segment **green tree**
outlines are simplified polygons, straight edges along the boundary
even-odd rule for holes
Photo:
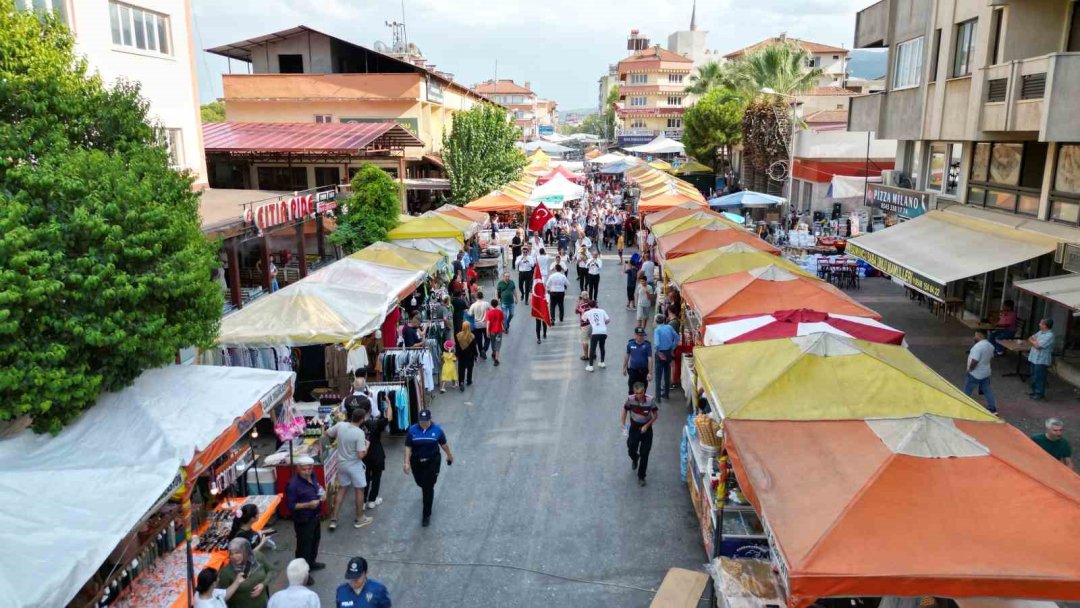
[[[813,89],[824,72],[819,68],[807,68],[808,62],[812,55],[805,49],[793,41],[775,43],[749,53],[733,65],[731,78],[733,85],[751,96],[762,96],[762,89],[770,89],[781,95],[792,95]]]
[[[743,128],[742,121],[746,103],[742,97],[728,90],[712,89],[693,105],[687,109],[683,119],[684,131],[682,141],[686,146],[687,152],[701,162],[708,165],[718,172],[726,169],[724,162],[730,160],[733,148],[741,142]]]
[[[200,106],[201,114],[201,122],[205,124],[210,123],[223,122],[226,120],[224,103],[220,101],[214,101]]]
[[[620,95],[618,86],[616,84],[609,92],[603,113],[602,132],[597,134],[604,138],[607,141],[614,141],[617,123],[617,117],[615,109],[615,105],[618,101]]]
[[[145,369],[172,362],[178,349],[192,345],[208,346],[216,337],[223,297],[211,274],[218,265],[215,243],[208,242],[200,230],[199,195],[191,190],[193,177],[169,169],[168,155],[155,128],[147,123],[147,104],[139,97],[137,87],[121,83],[109,89],[98,76],[89,76],[85,61],[74,56],[72,35],[53,17],[16,10],[13,0],[0,0],[0,145],[0,422],[28,416],[36,430],[55,432],[95,403],[100,393],[124,388]]]
[[[386,234],[399,223],[401,185],[397,182],[384,170],[372,164],[365,163],[361,165],[351,182],[351,194],[344,202],[342,211],[337,217],[337,228],[329,237],[331,242],[342,245],[349,252],[355,251],[386,238]]]
[[[484,103],[475,106],[467,111],[454,113],[450,131],[444,135],[442,154],[450,182],[453,202],[458,205],[462,205],[519,178],[526,163],[525,157],[513,145],[522,135],[503,108]]]
[[[685,88],[686,92],[692,94],[703,95],[710,90],[718,88],[727,89],[733,88],[733,74],[729,64],[722,64],[715,62],[709,62],[699,68],[696,74],[691,75],[689,80],[690,84]]]

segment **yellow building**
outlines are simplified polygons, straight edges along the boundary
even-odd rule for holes
[[[618,135],[619,146],[626,146],[647,143],[660,134],[664,134],[673,139],[680,139],[683,131],[682,117],[685,111],[686,89],[693,66],[693,60],[656,45],[635,52],[618,63],[619,85],[619,100],[617,112],[621,125]]]
[[[366,148],[347,158],[322,163],[282,159],[290,168],[304,167],[304,171],[258,171],[271,165],[264,154],[259,163],[232,156],[216,159],[208,149],[208,168],[212,187],[275,190],[297,190],[346,182],[362,161],[376,164],[404,183],[411,203],[431,200],[432,191],[448,189],[439,155],[444,133],[449,131],[453,114],[487,101],[483,96],[453,81],[451,75],[436,70],[417,55],[401,58],[395,57],[302,26],[213,48],[209,52],[250,64],[250,73],[223,75],[223,100],[228,123],[375,123],[396,122],[415,136],[422,144],[397,150]],[[276,183],[265,184],[272,177]]]

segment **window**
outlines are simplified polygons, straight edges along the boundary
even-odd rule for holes
[[[159,135],[160,143],[166,147],[170,161],[170,166],[174,168],[180,168],[185,166],[182,131],[180,129],[164,128],[159,131]]]
[[[299,54],[278,54],[279,69],[279,73],[284,74],[304,74],[303,60],[303,56]]]
[[[39,12],[54,12],[61,22],[68,23],[66,11],[66,0],[16,0],[15,4],[16,9],[27,10],[33,10]]]
[[[315,167],[315,186],[318,187],[337,185],[339,182],[340,172],[338,167]]]
[[[963,148],[961,144],[952,144],[950,147],[950,153],[948,157],[948,163],[946,177],[944,195],[953,197],[957,196],[960,176],[962,155]]]
[[[669,96],[667,99],[667,104],[670,106],[681,106],[682,102],[682,98],[678,96]]]
[[[514,95],[513,94],[511,103],[515,105],[519,105],[524,104],[524,96],[522,95]]]
[[[930,191],[953,197],[957,196],[959,183],[962,154],[963,149],[962,144],[956,143],[935,142],[930,145],[928,172],[926,177],[924,189]]]
[[[927,178],[925,184],[925,189],[940,192],[944,179],[944,170],[947,145],[942,143],[936,143],[931,145]]]
[[[645,107],[647,102],[645,97],[630,97],[630,105],[633,107]]]
[[[977,19],[973,19],[956,25],[956,45],[954,51],[952,70],[952,77],[970,76],[973,67]]]
[[[986,207],[1023,215],[1038,216],[1039,200],[1048,152],[1048,144],[1039,142],[1019,143],[976,143],[969,182],[967,204]],[[1068,222],[1079,208],[1074,206],[1072,201],[1066,200],[1056,208],[1053,200],[1051,206],[1051,219]]]
[[[893,76],[893,89],[900,89],[918,86],[921,82],[920,75],[922,66],[923,46],[923,36],[898,44],[896,48]]]
[[[116,45],[169,55],[172,47],[169,36],[169,20],[168,16],[148,11],[116,2],[109,2],[112,43]],[[41,0],[34,0],[36,4]]]
[[[1069,52],[1080,52],[1080,3],[1072,1],[1071,6],[1068,41],[1066,51]]]
[[[646,124],[644,120],[638,119],[634,119],[636,120],[631,121],[630,128],[637,129],[641,129],[646,128]]]
[[[833,55],[832,58],[835,61],[840,59],[840,56],[838,55]]]
[[[648,74],[630,74],[630,84],[648,84]]]
[[[808,212],[810,211],[812,206],[813,186],[813,182],[803,182],[800,193],[802,197],[802,207],[803,211]]]
[[[929,75],[929,82],[936,82],[938,79],[938,68],[940,51],[941,37],[941,28],[935,30],[931,58],[931,67]]]
[[[810,68],[814,68],[818,66],[819,65],[819,61],[816,57],[812,56],[810,56],[807,60],[807,67]]]
[[[269,190],[296,191],[308,189],[307,172],[306,167],[257,167],[258,189]]]
[[[332,123],[333,121],[332,115],[320,114],[314,115],[315,123],[323,124],[326,123]]]
[[[672,83],[677,84],[682,83],[685,75],[679,74],[668,74],[668,83]]]
[[[682,122],[681,118],[668,118],[667,121],[667,128],[672,129],[682,129]]]
[[[1002,51],[1001,42],[1004,13],[1004,9],[1000,8],[994,10],[991,20],[992,38],[990,48],[991,52],[988,61],[988,65],[995,65],[1002,62]]]

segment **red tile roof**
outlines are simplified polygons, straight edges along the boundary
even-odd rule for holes
[[[848,110],[824,110],[816,112],[804,117],[804,121],[808,124],[833,123],[846,123],[848,118]]]
[[[619,63],[625,63],[647,61],[654,61],[658,60],[662,61],[688,63],[692,63],[692,60],[677,53],[658,46],[654,46],[634,53],[634,54],[624,59]]]
[[[388,147],[423,146],[423,142],[396,122],[358,123],[262,123],[221,122],[203,125],[204,145],[206,153],[269,152],[306,153],[310,154],[329,153],[356,154],[374,143]]]
[[[513,80],[505,79],[501,79],[496,82],[490,80],[473,86],[474,91],[485,95],[498,93],[499,94],[526,94],[535,95],[535,93],[526,87],[516,84]]]
[[[752,51],[755,51],[768,46],[786,41],[796,43],[803,48],[812,53],[827,53],[846,54],[850,51],[841,47],[836,47],[822,44],[785,36],[777,36],[762,41],[753,45],[732,52],[724,56],[727,59],[734,59]]]
[[[848,97],[861,95],[860,93],[843,87],[831,87],[817,87],[809,91],[797,94],[800,96],[841,96]]]

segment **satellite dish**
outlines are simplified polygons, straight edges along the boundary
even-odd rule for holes
[[[381,41],[376,41],[374,44],[374,51],[385,54],[390,52],[390,47],[385,43]]]

